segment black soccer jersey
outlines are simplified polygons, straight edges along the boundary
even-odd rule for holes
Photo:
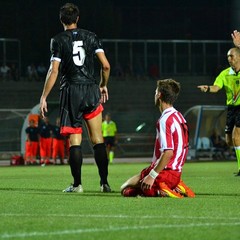
[[[39,128],[37,127],[29,127],[31,126],[27,127],[25,131],[27,135],[28,134],[29,136],[29,140],[34,142],[38,142]]]
[[[46,138],[50,138],[52,133],[52,126],[49,124],[42,123],[39,128],[39,132],[41,137]]]
[[[55,60],[60,62],[60,76],[61,74],[60,88],[64,87],[66,83],[74,83],[95,82],[94,71],[94,55],[98,52],[103,52],[102,45],[96,34],[82,29],[72,29],[64,31],[52,38],[50,46],[52,55],[51,60]]]

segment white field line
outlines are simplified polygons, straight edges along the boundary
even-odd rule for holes
[[[119,218],[119,219],[123,218],[144,219],[159,219],[166,218],[166,216],[156,215],[157,216],[149,215],[132,216],[128,215],[115,215],[87,214],[46,214],[40,215],[42,214],[36,214],[8,213],[0,213],[0,217],[48,217],[63,217],[92,218]],[[208,220],[212,219],[217,220],[225,219],[226,221],[226,216],[218,217],[214,216],[212,217],[206,216],[208,217],[200,216],[183,216],[173,215],[169,215],[168,218],[181,219],[204,219]],[[227,220],[239,220],[240,216],[235,216],[237,217],[228,217]]]
[[[0,237],[1,239],[22,238],[28,238],[46,236],[70,235],[75,234],[89,233],[104,232],[113,232],[131,230],[135,230],[140,231],[138,230],[161,228],[161,229],[166,228],[186,228],[207,227],[228,226],[240,226],[240,222],[236,222],[234,223],[204,223],[196,224],[192,223],[190,224],[162,224],[154,225],[138,226],[140,225],[132,226],[113,227],[101,228],[87,228],[71,230],[56,231],[46,232],[32,232],[20,233],[8,234],[10,233],[1,234]]]

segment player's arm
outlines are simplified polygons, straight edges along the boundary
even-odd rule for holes
[[[236,30],[234,30],[232,34],[231,35],[231,36],[233,40],[234,45],[239,48],[240,48],[240,32],[239,32]]]
[[[150,171],[149,175],[146,176],[143,180],[141,184],[141,188],[144,189],[150,189],[152,186],[155,180],[158,175],[165,167],[169,162],[173,155],[173,150],[171,149],[166,149],[162,154],[158,163],[155,167],[155,168]]]
[[[29,142],[30,142],[30,137],[28,132],[26,135],[26,141]]]
[[[215,85],[210,85],[212,86],[206,85],[198,85],[200,86],[196,86],[203,92],[217,93],[221,88],[219,86]]]
[[[100,76],[100,89],[102,96],[101,95],[101,100],[102,102],[106,102],[107,99],[108,101],[108,93],[107,86],[110,74],[110,65],[106,57],[104,52],[97,52],[96,54],[99,61],[101,65]]]
[[[48,110],[47,107],[47,103],[46,101],[47,97],[51,91],[57,79],[58,75],[58,71],[60,63],[61,62],[56,61],[52,61],[49,68],[46,78],[43,90],[42,95],[40,99],[40,113],[43,118],[45,117],[45,112],[49,111]]]

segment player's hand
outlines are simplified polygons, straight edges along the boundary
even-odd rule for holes
[[[239,32],[236,30],[234,30],[232,34],[231,35],[231,36],[233,40],[234,45],[239,48],[240,46],[240,32]]]
[[[198,85],[200,86],[196,86],[203,92],[207,92],[209,88],[209,86],[207,85]]]
[[[39,108],[40,112],[40,116],[43,118],[45,118],[45,113],[47,113],[48,112],[46,99],[42,97],[41,96],[40,103],[40,107]]]
[[[105,103],[108,99],[108,90],[106,86],[102,87],[100,87],[101,97],[101,101],[100,99],[101,103]]]
[[[155,180],[155,178],[154,180],[151,176],[147,175],[142,181],[141,184],[141,188],[143,191],[149,189],[151,189],[152,186]]]

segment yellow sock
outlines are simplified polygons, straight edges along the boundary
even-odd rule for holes
[[[110,163],[112,163],[114,158],[114,153],[115,152],[111,151],[109,153],[109,159]]]
[[[236,156],[238,165],[238,169],[240,172],[240,146],[236,146],[235,149]]]

